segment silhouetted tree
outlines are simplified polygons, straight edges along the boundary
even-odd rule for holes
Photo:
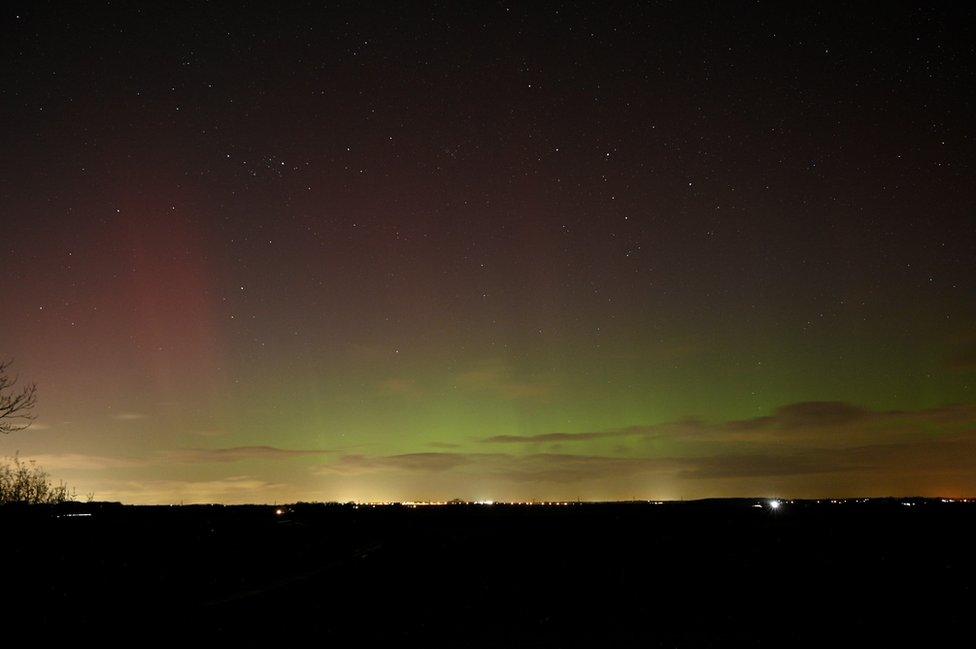
[[[62,482],[56,484],[51,481],[47,473],[32,460],[24,461],[15,455],[10,462],[0,462],[0,505],[17,503],[34,505],[39,504],[59,504],[74,500],[76,494]]]
[[[30,383],[17,390],[15,387],[18,381],[18,377],[10,373],[11,361],[0,361],[0,433],[7,434],[27,428],[34,420],[33,408],[36,404],[36,384]]]
[[[49,479],[49,475],[32,460],[24,461],[16,455],[8,460],[0,460],[0,504],[20,503],[25,504],[60,504],[74,499],[74,493],[62,482],[55,484]],[[18,377],[10,373],[11,361],[0,361],[0,433],[5,434],[26,429],[36,419],[33,410],[36,403],[36,384],[31,383],[17,389]]]

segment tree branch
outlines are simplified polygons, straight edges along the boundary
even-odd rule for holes
[[[37,418],[32,412],[37,400],[36,391],[36,384],[32,383],[24,386],[20,391],[12,390],[18,381],[18,377],[10,375],[9,371],[12,361],[0,361],[0,434],[7,434],[25,429]]]

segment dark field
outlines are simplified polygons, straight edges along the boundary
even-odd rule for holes
[[[104,643],[170,640],[195,644],[207,639],[238,644],[267,644],[306,637],[319,645],[520,646],[774,647],[901,643],[949,647],[951,637],[968,638],[972,627],[976,504],[916,500],[911,507],[897,501],[833,504],[796,501],[776,511],[751,506],[759,501],[710,501],[689,503],[573,505],[558,507],[475,506],[417,507],[294,505],[277,516],[274,507],[128,507],[92,504],[57,510],[0,510],[0,546],[4,569],[1,607],[7,620],[41,638],[68,636]]]

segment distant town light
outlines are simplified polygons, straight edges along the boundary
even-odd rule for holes
[[[280,516],[284,514],[285,513],[283,509],[279,508],[275,510],[275,514],[278,516]]]
[[[767,503],[771,510],[776,510],[780,508],[781,504],[782,503],[778,500],[771,500]]]

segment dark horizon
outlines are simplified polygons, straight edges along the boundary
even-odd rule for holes
[[[714,501],[665,505],[585,505],[562,507],[406,507],[298,506],[278,514],[270,507],[214,506],[92,506],[89,516],[49,516],[44,509],[0,507],[0,553],[13,558],[5,574],[12,587],[0,591],[2,609],[24,629],[43,629],[46,639],[69,639],[92,633],[112,645],[150,636],[159,641],[275,646],[309,638],[344,646],[557,647],[696,647],[954,646],[970,626],[976,557],[971,551],[975,505],[868,503],[854,505],[796,504],[776,511]]]

